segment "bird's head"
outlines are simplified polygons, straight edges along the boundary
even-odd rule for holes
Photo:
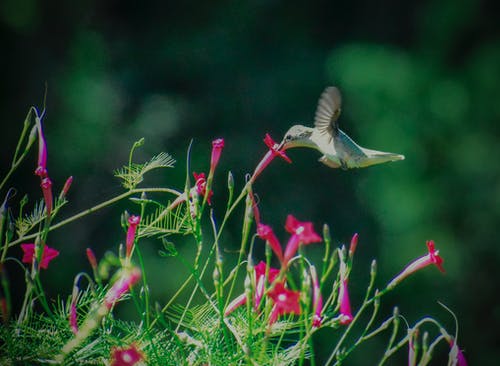
[[[311,146],[312,142],[310,138],[313,129],[302,125],[294,125],[287,131],[279,147],[285,149],[291,148],[298,147],[307,147]]]

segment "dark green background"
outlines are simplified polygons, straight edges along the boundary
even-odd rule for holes
[[[353,308],[359,306],[371,258],[378,258],[380,287],[410,260],[425,253],[425,240],[434,239],[445,261],[446,276],[431,267],[411,278],[389,298],[412,323],[427,314],[436,315],[452,330],[454,321],[435,301],[446,303],[459,317],[459,341],[472,365],[496,365],[500,359],[499,334],[500,307],[498,302],[500,250],[497,231],[500,222],[499,139],[500,103],[500,59],[499,8],[496,1],[262,1],[147,1],[70,1],[4,0],[0,3],[0,33],[2,41],[0,101],[2,120],[2,172],[6,167],[29,105],[41,105],[46,81],[48,86],[45,128],[49,148],[48,167],[57,191],[69,175],[76,177],[63,215],[69,215],[121,192],[112,171],[126,161],[131,143],[144,136],[147,144],[136,157],[142,162],[159,151],[168,151],[178,159],[177,169],[153,174],[153,182],[183,189],[185,150],[193,137],[193,170],[207,171],[211,139],[224,136],[226,144],[216,178],[214,211],[221,216],[224,205],[226,170],[233,171],[238,187],[266,150],[261,140],[267,131],[278,140],[292,123],[311,124],[318,97],[326,85],[338,85],[345,96],[340,127],[365,147],[406,154],[406,161],[353,171],[332,170],[316,162],[317,152],[291,149],[292,166],[276,160],[255,184],[264,221],[273,225],[279,237],[285,242],[284,221],[288,213],[313,222],[318,230],[324,222],[330,224],[335,242],[347,242],[354,231],[361,237],[351,284]],[[44,276],[54,293],[70,294],[73,275],[88,268],[83,251],[89,245],[100,255],[124,241],[118,218],[123,208],[135,209],[131,204],[112,208],[53,233],[50,244],[62,252]],[[175,261],[157,258],[158,242],[144,242],[154,297],[164,304],[184,274]],[[31,173],[37,163],[34,152],[24,170],[13,178],[21,194],[29,190],[36,198],[38,181]],[[238,245],[238,226],[229,233],[224,244],[227,249]],[[366,365],[366,353],[354,358],[350,364]],[[17,249],[10,254],[21,256]]]

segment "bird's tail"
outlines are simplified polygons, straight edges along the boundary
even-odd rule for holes
[[[366,158],[362,159],[359,163],[359,167],[367,167],[373,165],[394,161],[402,160],[406,159],[404,155],[393,153],[367,149],[363,149],[363,151],[366,155]]]

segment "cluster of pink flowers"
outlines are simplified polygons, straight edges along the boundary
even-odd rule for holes
[[[40,179],[40,185],[45,204],[47,217],[50,218],[53,208],[52,182],[48,174],[47,165],[47,146],[42,127],[41,118],[36,112],[35,124],[38,137],[38,157],[37,166],[34,172]],[[49,262],[59,255],[59,251],[42,243],[41,247],[42,249],[41,259],[39,267],[47,270]],[[23,251],[22,263],[32,264],[37,258],[37,245],[33,243],[20,244]],[[66,181],[59,196],[60,200],[64,198],[68,192],[71,186],[73,179],[71,175]]]
[[[311,222],[302,222],[298,220],[290,214],[287,218],[285,227],[287,231],[292,234],[283,254],[280,244],[271,227],[259,222],[257,225],[257,235],[262,239],[266,241],[281,262],[281,270],[276,268],[267,267],[266,263],[262,261],[253,268],[253,272],[255,287],[253,301],[254,309],[258,310],[264,296],[266,296],[272,301],[273,305],[269,318],[269,323],[274,324],[280,315],[293,314],[299,315],[301,313],[300,302],[300,291],[289,289],[286,282],[285,277],[288,265],[298,250],[299,246],[321,241],[321,238],[314,230]],[[314,322],[314,326],[319,326],[321,322],[322,301],[318,280],[313,275],[313,303],[316,310],[316,314]],[[246,294],[242,294],[233,300],[228,306],[225,313],[228,315],[238,307],[244,304],[248,301]]]

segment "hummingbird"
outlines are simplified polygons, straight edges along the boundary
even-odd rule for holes
[[[288,130],[278,148],[284,150],[297,147],[306,147],[315,149],[323,154],[319,159],[320,162],[332,168],[339,168],[346,169],[367,167],[373,165],[392,161],[403,160],[405,156],[398,154],[385,152],[363,148],[356,143],[345,133],[338,127],[338,119],[341,112],[341,106],[342,100],[340,92],[338,88],[331,86],[325,89],[320,97],[316,111],[313,128],[301,125],[294,125]]]

